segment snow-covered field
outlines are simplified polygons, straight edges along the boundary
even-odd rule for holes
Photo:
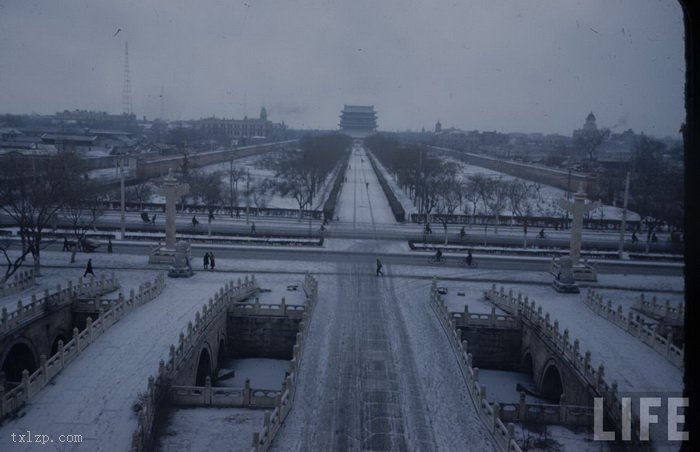
[[[163,433],[159,439],[159,444],[163,452],[203,452],[207,451],[250,452],[253,433],[259,431],[263,424],[266,410],[255,410],[239,408],[179,408],[174,410],[168,421]]]
[[[466,183],[470,176],[480,174],[490,178],[500,178],[505,181],[514,180],[520,180],[536,186],[536,201],[532,213],[535,216],[563,217],[565,213],[559,204],[559,199],[566,198],[567,191],[543,184],[536,184],[530,181],[478,166],[468,164],[461,160],[443,155],[439,157],[449,165],[456,168],[461,181]],[[417,208],[406,193],[399,187],[396,181],[380,163],[380,168],[408,214],[417,212]],[[598,219],[622,219],[622,208],[608,205],[602,205],[587,214],[587,218]],[[465,212],[471,214],[474,208],[473,203],[465,200],[455,213],[459,214]],[[484,214],[488,211],[480,200],[476,207],[476,214]],[[628,210],[627,219],[631,221],[639,220],[639,215]],[[506,207],[500,214],[510,215],[511,211]],[[573,192],[578,187],[572,187]]]
[[[220,379],[216,382],[215,386],[238,388],[244,387],[246,379],[250,379],[250,387],[257,389],[267,389],[280,390],[285,376],[285,372],[289,371],[289,361],[276,359],[262,358],[249,358],[245,359],[232,359],[219,364],[220,368],[219,373],[222,374],[231,371],[236,372],[232,378]]]

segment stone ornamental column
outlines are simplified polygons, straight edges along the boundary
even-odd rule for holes
[[[559,201],[562,208],[572,213],[572,219],[570,245],[570,256],[573,265],[578,264],[580,258],[582,226],[584,214],[600,206],[599,202],[593,202],[586,204],[586,195],[581,184],[578,191],[573,196],[573,202],[565,199],[560,199]]]
[[[165,245],[167,249],[175,250],[176,240],[176,203],[178,198],[188,193],[190,188],[188,184],[179,184],[173,175],[170,169],[168,175],[164,178],[163,185],[156,192],[165,197],[166,204],[165,213],[165,233],[166,231]]]

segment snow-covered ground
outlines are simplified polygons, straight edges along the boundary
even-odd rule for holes
[[[207,451],[250,452],[252,444],[252,437],[254,432],[260,431],[264,421],[264,417],[267,410],[255,410],[239,408],[177,408],[170,416],[162,434],[159,439],[159,444],[163,452],[203,452]]]
[[[490,402],[505,403],[518,403],[520,395],[515,386],[519,383],[531,390],[536,391],[535,383],[527,373],[487,369],[479,369],[479,383],[487,387],[487,397]],[[526,403],[551,403],[526,393]]]
[[[223,374],[233,371],[235,373],[234,377],[217,380],[215,386],[239,388],[244,387],[246,379],[250,379],[250,387],[257,389],[269,389],[280,390],[285,376],[285,372],[289,371],[290,362],[286,360],[263,358],[248,358],[246,359],[231,359],[219,364],[220,368],[218,373]]]
[[[505,181],[514,180],[520,180],[536,186],[536,202],[531,215],[540,216],[563,217],[565,213],[559,204],[559,199],[566,198],[566,191],[561,189],[543,184],[536,184],[527,180],[496,171],[469,164],[457,158],[441,155],[442,160],[451,166],[457,168],[458,176],[462,182],[467,182],[470,176],[480,174],[490,178],[500,178]],[[381,165],[379,166],[407,213],[417,213],[417,208],[406,193],[399,187],[395,178]],[[622,208],[608,205],[602,205],[587,214],[587,218],[598,219],[622,219]],[[471,214],[474,208],[473,203],[465,200],[455,213],[467,212]],[[476,207],[476,214],[483,214],[487,212],[481,200]],[[628,210],[627,219],[631,221],[639,221],[639,215]],[[511,211],[506,207],[500,214],[510,215]],[[579,187],[572,187],[573,192]]]

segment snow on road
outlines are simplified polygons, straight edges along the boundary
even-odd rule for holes
[[[351,262],[336,264],[336,275],[319,276],[319,302],[311,319],[293,408],[273,445],[274,450],[399,450],[491,450],[494,446],[476,414],[448,341],[427,303],[429,281],[391,278],[389,268],[385,267],[386,277],[375,277],[373,262]],[[395,221],[366,157],[354,153],[348,172],[348,182],[343,187],[340,198],[340,218],[356,222]],[[376,251],[380,257],[383,243],[376,240],[364,240],[350,245],[352,251]],[[358,200],[358,191],[366,196],[367,203]]]
[[[346,173],[347,181],[342,185],[341,192],[339,196],[336,215],[344,222],[351,222],[354,226],[358,224],[363,225],[371,225],[375,223],[386,223],[395,224],[396,222],[376,175],[364,150],[362,151],[353,151],[349,161],[349,166]]]

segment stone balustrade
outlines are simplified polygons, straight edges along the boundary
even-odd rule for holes
[[[93,321],[89,316],[87,319],[86,328],[81,332],[74,328],[72,339],[66,343],[59,341],[57,353],[47,359],[46,355],[41,355],[38,369],[30,375],[27,370],[23,370],[22,379],[19,385],[6,393],[4,391],[4,384],[0,384],[0,419],[13,412],[33,398],[53,377],[59,373],[98,337],[112,325],[133,309],[153,299],[161,293],[165,285],[165,279],[163,274],[159,274],[153,283],[147,283],[140,286],[138,292],[131,290],[128,299],[119,294],[119,302],[107,311],[100,310],[97,319]],[[57,294],[62,297],[64,293],[72,294],[71,290],[79,290],[83,285],[80,281],[77,287],[69,285],[70,289],[58,290]],[[113,275],[110,281],[115,282],[116,280]]]
[[[458,358],[458,363],[468,389],[471,398],[478,415],[493,438],[498,450],[503,451],[522,452],[514,437],[514,427],[512,423],[504,424],[499,415],[500,405],[489,403],[486,396],[486,387],[479,384],[478,369],[472,367],[472,354],[467,352],[467,341],[461,341],[457,329],[457,319],[450,314],[444,301],[437,292],[437,282],[434,278],[432,285],[430,297],[431,305],[448,337],[450,343]]]
[[[640,315],[636,315],[630,309],[625,315],[622,306],[618,305],[617,309],[613,308],[611,299],[605,304],[601,295],[588,288],[584,302],[593,312],[616,325],[649,346],[677,367],[683,370],[684,364],[684,346],[680,347],[673,344],[671,332],[664,336],[660,329],[661,324],[646,324]],[[652,303],[645,302],[643,294],[640,298],[641,304],[648,303],[656,310],[662,305],[656,304],[655,296]],[[668,300],[663,307],[664,312],[670,313]],[[677,312],[684,312],[679,305]]]
[[[275,406],[272,412],[265,414],[262,431],[253,433],[252,452],[264,452],[268,450],[276,434],[292,408],[296,387],[300,362],[303,355],[304,345],[308,331],[308,322],[318,299],[318,282],[308,273],[304,277],[303,288],[307,296],[307,308],[303,314],[303,319],[299,325],[299,330],[293,352],[293,357],[290,363],[290,373],[284,382],[282,394],[276,398]]]
[[[170,400],[174,405],[183,406],[206,406],[252,408],[274,408],[278,396],[281,396],[286,388],[287,380],[283,381],[283,386],[282,390],[251,388],[249,379],[247,379],[243,388],[235,388],[211,387],[211,377],[206,377],[206,382],[204,387],[198,386],[173,386],[170,390]]]
[[[644,294],[641,294],[635,307],[644,314],[654,317],[660,317],[665,323],[682,324],[685,318],[685,305],[682,301],[673,307],[668,299],[663,303],[657,301],[656,296],[652,296],[652,301],[645,298]]]
[[[600,364],[597,369],[591,365],[591,354],[588,350],[584,354],[580,354],[580,340],[574,339],[573,344],[570,340],[568,329],[560,333],[558,321],[551,322],[549,313],[542,314],[542,306],[537,307],[535,301],[529,301],[527,295],[523,298],[520,293],[515,297],[511,288],[507,294],[503,286],[498,292],[494,283],[491,289],[483,295],[506,312],[519,314],[523,323],[532,326],[539,334],[541,339],[548,343],[550,347],[559,352],[559,357],[570,366],[581,379],[587,383],[598,396],[604,398],[607,411],[619,430],[622,425],[622,407],[621,400],[617,391],[617,383],[608,384],[605,380],[604,366]],[[638,416],[633,415],[632,428],[632,440],[639,444],[639,425]]]
[[[458,328],[462,328],[472,326],[483,326],[495,328],[503,328],[507,329],[520,328],[521,324],[518,316],[510,315],[496,314],[496,308],[492,307],[491,314],[473,313],[468,312],[468,305],[465,304],[464,308],[464,312],[450,312],[450,316],[455,320],[455,323]]]
[[[229,312],[236,316],[279,316],[291,318],[302,318],[306,307],[302,305],[287,305],[284,297],[280,304],[261,304],[256,296],[254,303],[242,303],[231,306]]]
[[[243,281],[239,278],[235,284],[231,281],[227,283],[209,299],[195,315],[194,322],[188,322],[186,331],[179,334],[177,345],[171,344],[169,348],[169,356],[167,363],[163,360],[159,361],[158,371],[155,377],[149,376],[146,390],[140,397],[137,427],[132,435],[132,443],[131,450],[136,451],[147,451],[153,443],[153,430],[155,419],[167,396],[170,387],[169,383],[174,377],[178,371],[186,362],[186,358],[193,347],[199,344],[200,340],[206,333],[209,326],[221,316],[226,314],[229,307],[237,301],[251,296],[259,290],[255,277],[246,276]]]
[[[0,297],[5,297],[24,290],[30,287],[34,284],[34,272],[31,268],[14,274],[12,278],[7,280],[2,284],[0,284]]]
[[[99,279],[92,277],[86,279],[80,278],[75,286],[72,281],[68,281],[68,286],[64,288],[59,284],[53,293],[47,288],[41,297],[33,294],[30,302],[26,304],[19,300],[14,310],[10,311],[3,306],[0,316],[0,337],[5,335],[23,326],[52,309],[65,305],[73,303],[78,299],[86,297],[95,297],[116,290],[120,287],[117,279],[113,272],[110,277],[106,279],[103,274]]]
[[[500,417],[503,422],[524,422],[554,425],[572,425],[590,427],[593,423],[594,412],[592,407],[578,406],[573,406],[565,404],[565,398],[562,396],[559,404],[526,403],[525,393],[521,391],[518,403],[500,403]]]

